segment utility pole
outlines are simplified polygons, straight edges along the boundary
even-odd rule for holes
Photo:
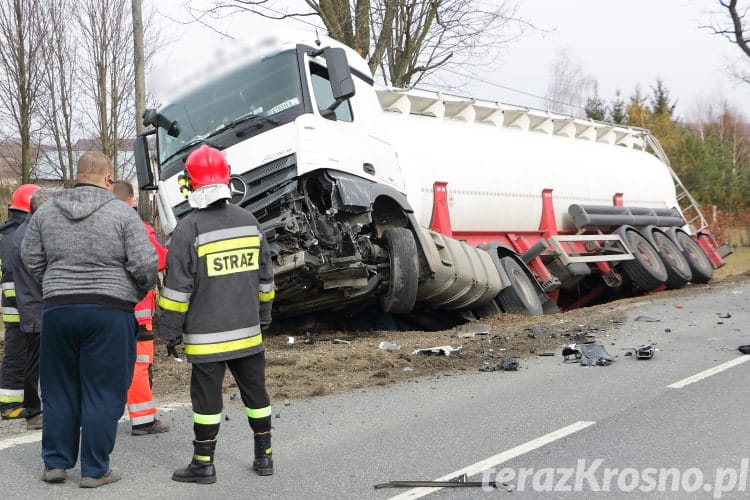
[[[142,15],[142,0],[131,0],[133,26],[135,90],[135,97],[136,131],[139,135],[145,132],[145,127],[142,122],[142,116],[145,109],[145,84],[144,41],[144,33]],[[153,226],[153,213],[149,197],[147,191],[140,191],[138,198],[138,212],[143,219]]]

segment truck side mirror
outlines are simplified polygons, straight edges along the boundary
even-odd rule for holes
[[[137,135],[134,146],[134,155],[138,184],[140,190],[155,190],[159,188],[154,183],[154,176],[149,156],[148,139],[148,135]]]
[[[333,96],[337,104],[355,95],[355,89],[350,68],[348,62],[344,49],[328,47],[324,49],[324,56],[326,63]]]
[[[150,108],[145,110],[142,116],[143,124],[145,126],[152,126],[156,128],[160,127],[167,131],[167,134],[173,137],[178,137],[180,133],[181,129],[180,123],[177,121],[170,121],[165,117],[152,108]]]

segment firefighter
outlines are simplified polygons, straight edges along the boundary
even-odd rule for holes
[[[152,385],[152,371],[154,347],[153,318],[156,306],[156,290],[152,289],[146,295],[135,307],[134,311],[138,327],[136,350],[136,359],[132,381],[127,396],[127,403],[132,435],[146,435],[167,432],[170,426],[156,418],[157,408],[153,400]],[[134,191],[131,183],[124,180],[116,180],[112,186],[112,190],[116,197],[134,208]],[[163,271],[166,265],[167,249],[158,241],[154,228],[143,221],[143,225],[149,234],[149,238],[158,255],[158,272]]]
[[[265,358],[261,332],[271,323],[271,307],[275,291],[268,245],[255,218],[250,212],[227,202],[231,197],[229,185],[230,169],[222,152],[205,145],[190,153],[185,163],[185,172],[181,179],[182,190],[194,210],[180,220],[171,236],[164,285],[159,298],[159,305],[163,311],[159,320],[158,335],[167,341],[168,353],[184,340],[186,357],[193,367],[190,386],[195,436],[193,458],[186,468],[176,470],[171,478],[175,481],[208,484],[217,481],[213,458],[223,410],[222,387],[226,366],[230,370],[239,388],[250,426],[254,433],[254,459],[252,467],[261,476],[274,474],[271,447],[271,406],[265,386]]]
[[[26,356],[26,339],[20,328],[20,316],[17,309],[15,288],[12,269],[13,236],[17,228],[26,220],[30,207],[31,196],[40,187],[34,184],[23,184],[14,191],[8,210],[8,219],[0,228],[0,273],[0,287],[2,291],[2,318],[5,330],[4,345],[4,354],[0,368],[0,414],[3,419],[11,419],[24,418],[24,395]],[[38,395],[34,394],[35,398],[38,403]]]

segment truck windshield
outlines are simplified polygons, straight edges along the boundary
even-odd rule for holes
[[[251,62],[217,79],[212,80],[164,107],[159,112],[171,121],[176,120],[180,123],[180,132],[178,137],[169,136],[163,128],[158,128],[159,160],[163,164],[179,153],[186,151],[210,138],[222,135],[225,130],[234,130],[247,123],[257,127],[272,127],[294,120],[302,111],[302,96],[299,72],[295,50],[291,50]]]

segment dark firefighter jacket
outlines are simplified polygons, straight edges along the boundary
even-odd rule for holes
[[[18,327],[20,322],[20,317],[17,309],[15,285],[12,268],[13,256],[13,236],[17,228],[26,220],[27,214],[21,211],[10,209],[8,210],[9,218],[0,228],[0,271],[2,274],[0,277],[0,287],[2,290],[2,318],[6,328],[11,327]]]
[[[273,269],[267,243],[254,216],[240,207],[222,201],[203,209],[193,211],[180,220],[171,237],[167,259],[167,269],[159,301],[162,311],[158,327],[158,335],[168,340],[183,335],[188,361],[195,363],[227,360],[251,355],[263,350],[260,323],[267,324],[271,322],[271,307],[274,295]]]

